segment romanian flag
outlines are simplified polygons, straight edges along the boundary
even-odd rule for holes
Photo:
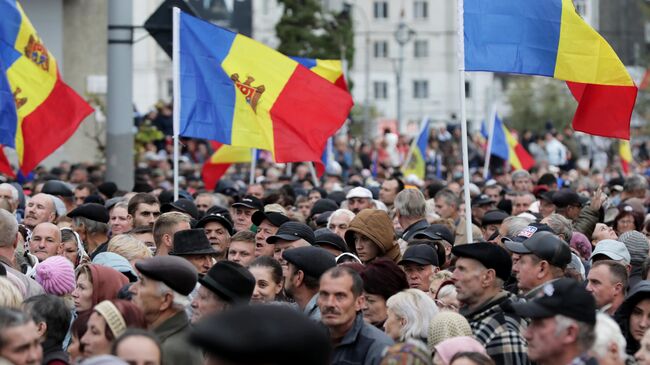
[[[630,139],[630,120],[638,90],[623,64],[609,44],[581,18],[575,9],[572,0],[464,0],[464,62],[466,71],[487,71],[545,76],[565,80],[574,97],[579,103],[573,122],[573,129],[594,135]]]
[[[326,140],[340,128],[346,119],[353,104],[350,94],[314,73],[297,62],[258,42],[188,15],[176,10],[174,19],[177,68],[174,76],[178,82],[177,99],[180,117],[178,134],[188,137],[207,139],[234,146],[256,148],[270,151],[277,162],[313,161],[319,164]]]
[[[94,110],[72,89],[62,81],[56,61],[46,48],[19,4],[14,0],[0,0],[0,13],[2,17],[0,24],[0,56],[1,72],[5,74],[14,101],[13,110],[0,112],[0,143],[16,149],[21,170],[25,175],[33,169],[45,158],[64,143],[75,131],[83,119]],[[0,85],[0,97],[6,96],[6,85]],[[6,83],[0,79],[0,84]]]
[[[630,165],[633,161],[632,151],[630,144],[628,140],[619,140],[619,155],[621,162],[621,167],[625,174],[628,174],[630,171]]]
[[[508,129],[502,122],[497,115],[495,115],[493,136],[490,154],[498,157],[508,162],[515,170],[522,169],[528,170],[535,165],[535,161],[532,157],[511,133]],[[483,122],[481,130],[484,137],[488,139],[489,133],[485,124]]]
[[[421,180],[425,178],[426,174],[426,154],[429,136],[429,119],[423,121],[418,137],[413,142],[410,149],[411,156],[407,164],[402,171],[405,176],[411,175],[415,175]]]

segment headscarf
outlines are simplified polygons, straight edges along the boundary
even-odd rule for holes
[[[119,291],[122,287],[128,283],[127,277],[113,268],[95,264],[88,264],[84,266],[88,268],[91,274],[91,281],[93,285],[92,302],[93,307],[100,302],[106,300],[116,299]]]
[[[458,313],[450,311],[441,311],[433,317],[430,326],[427,344],[430,351],[433,352],[436,345],[449,338],[461,336],[472,336],[472,330],[466,318]]]

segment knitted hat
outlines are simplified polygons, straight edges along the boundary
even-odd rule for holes
[[[36,271],[36,280],[43,288],[47,294],[50,294],[60,296],[71,293],[75,287],[75,277],[74,268],[71,262],[63,256],[52,256],[37,265],[35,269]]]
[[[631,265],[642,265],[648,255],[649,248],[649,244],[646,237],[643,233],[636,231],[629,231],[624,233],[619,237],[618,241],[623,242],[627,248],[630,254],[631,260]]]
[[[580,256],[583,260],[588,260],[592,253],[592,247],[591,243],[587,237],[583,233],[577,232],[573,232],[570,242],[570,247],[576,249]]]
[[[435,351],[434,347],[446,339],[454,337],[465,336],[472,336],[472,330],[466,318],[458,313],[450,311],[439,311],[433,318],[429,327],[429,332],[427,344],[430,351]]]

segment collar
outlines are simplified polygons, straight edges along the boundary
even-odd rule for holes
[[[509,293],[503,290],[493,297],[487,300],[483,303],[478,306],[475,310],[471,310],[466,306],[460,308],[459,313],[469,319],[471,317],[477,314],[477,313],[481,313],[495,306],[500,304],[504,301],[509,299]]]
[[[353,327],[349,330],[338,345],[337,347],[352,344],[355,342],[364,324],[363,316],[360,311],[359,313],[357,313]]]
[[[314,311],[318,309],[317,302],[319,295],[317,292],[310,300],[305,307],[303,311],[307,316],[311,315]]]
[[[180,332],[184,329],[189,326],[189,320],[184,310],[180,310],[175,314],[162,323],[157,327],[152,330],[159,338],[163,342],[169,337],[170,337],[176,333]]]

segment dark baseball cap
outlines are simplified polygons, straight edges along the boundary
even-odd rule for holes
[[[594,297],[585,289],[584,285],[572,279],[566,278],[562,278],[548,283],[543,286],[539,296],[525,303],[512,304],[512,310],[521,317],[536,319],[537,318],[548,318],[559,314],[573,319],[582,322],[592,325],[596,324],[596,305]]]
[[[563,208],[569,206],[579,206],[581,207],[586,204],[589,199],[586,197],[580,195],[574,191],[567,189],[563,189],[555,192],[552,196],[552,202],[556,207]]]
[[[266,212],[259,210],[252,215],[251,220],[255,226],[259,226],[264,220],[268,220],[273,226],[280,227],[284,223],[290,220],[287,216],[281,213],[277,212]]]
[[[197,219],[199,218],[199,213],[197,208],[193,201],[184,198],[180,198],[174,202],[163,204],[160,209],[161,213],[164,213],[172,211],[179,211],[187,214],[191,216],[192,218]]]
[[[398,263],[399,265],[403,265],[407,263],[415,263],[421,265],[428,265],[439,266],[438,256],[435,250],[430,246],[426,244],[419,244],[408,247],[404,253],[402,259]]]
[[[418,239],[443,240],[453,245],[454,243],[454,234],[445,225],[441,224],[431,224],[429,227],[415,234],[413,238]]]
[[[522,242],[508,241],[504,242],[507,249],[514,253],[521,254],[533,254],[552,265],[561,268],[565,268],[571,261],[571,251],[568,244],[561,239],[556,235],[550,232],[541,231],[535,233],[529,238]]]
[[[482,220],[481,219],[481,224],[482,226],[486,226],[492,224],[500,224],[504,221],[503,220],[510,216],[509,215],[509,214],[501,210],[496,209],[498,210],[491,210],[485,213]]]
[[[517,236],[511,237],[505,237],[502,239],[502,243],[509,241],[519,242],[523,242],[532,237],[535,233],[540,232],[546,232],[555,233],[551,227],[545,224],[537,223],[532,223],[526,227],[517,234]]]
[[[329,246],[339,250],[342,252],[350,252],[349,248],[343,238],[326,228],[322,228],[314,231],[315,239],[314,246]]]
[[[495,270],[496,276],[505,281],[509,279],[512,267],[512,261],[508,252],[501,247],[492,243],[482,242],[478,242],[455,246],[452,249],[452,254],[460,258],[470,258],[478,261],[487,268]]]
[[[267,243],[271,244],[275,244],[278,240],[291,241],[296,241],[302,239],[313,245],[315,241],[314,231],[304,223],[289,221],[282,224],[278,229],[276,234],[267,238]]]
[[[66,215],[71,218],[79,216],[86,218],[93,221],[104,223],[109,223],[109,215],[108,211],[104,206],[96,203],[87,203],[79,206]]]
[[[471,201],[471,205],[472,207],[477,206],[488,205],[492,205],[496,203],[492,200],[491,200],[489,196],[485,194],[480,194],[472,199]]]
[[[246,195],[237,202],[233,203],[231,207],[242,207],[251,209],[262,210],[263,208],[263,203],[261,200],[256,197],[250,195]]]

